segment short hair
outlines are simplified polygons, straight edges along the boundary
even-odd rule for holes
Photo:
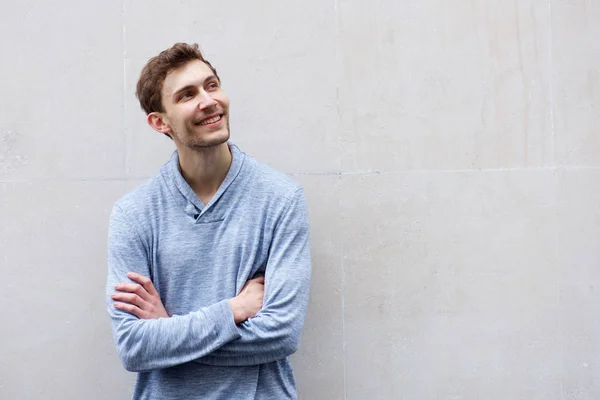
[[[193,60],[199,60],[207,64],[220,82],[220,79],[215,68],[205,59],[197,44],[176,43],[172,47],[162,51],[160,54],[150,59],[146,64],[142,70],[136,88],[136,96],[140,103],[142,109],[148,114],[155,112],[164,112],[161,95],[164,81],[168,73],[180,67]]]

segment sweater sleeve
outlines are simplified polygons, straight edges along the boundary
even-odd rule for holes
[[[121,208],[115,206],[111,216],[108,241],[108,273],[106,291],[106,303],[111,322],[114,341],[122,363],[127,370],[136,372],[148,370],[165,368],[185,363],[204,356],[216,350],[228,342],[241,336],[234,322],[233,314],[227,300],[222,301],[185,315],[177,315],[167,318],[143,320],[133,315],[114,307],[110,294],[115,291],[114,284],[121,282],[128,282],[127,273],[131,271],[151,277],[149,253],[147,248]]]
[[[205,364],[224,366],[241,366],[262,364],[286,358],[298,349],[307,309],[309,296],[311,272],[311,261],[309,239],[309,224],[306,203],[302,189],[298,189],[289,206],[276,225],[269,253],[265,274],[265,293],[263,307],[257,315],[237,326],[240,337],[228,343],[197,361]]]

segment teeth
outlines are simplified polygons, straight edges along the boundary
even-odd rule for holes
[[[205,125],[214,123],[220,120],[221,118],[221,116],[215,116],[215,117],[205,120],[200,123],[200,125]]]

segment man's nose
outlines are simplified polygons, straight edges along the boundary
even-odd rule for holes
[[[213,97],[207,92],[203,90],[200,93],[200,98],[198,106],[201,110],[215,106],[217,103]]]

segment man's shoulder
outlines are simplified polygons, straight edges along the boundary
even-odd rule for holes
[[[146,213],[151,210],[160,197],[163,190],[163,179],[160,173],[158,174],[135,187],[135,188],[125,194],[115,202],[114,207],[127,215],[133,216],[140,213]]]
[[[294,197],[297,192],[302,190],[302,185],[291,176],[268,165],[249,157],[249,161],[252,171],[251,178],[251,182],[249,182],[252,186],[253,191],[257,191],[263,194],[282,199]]]

